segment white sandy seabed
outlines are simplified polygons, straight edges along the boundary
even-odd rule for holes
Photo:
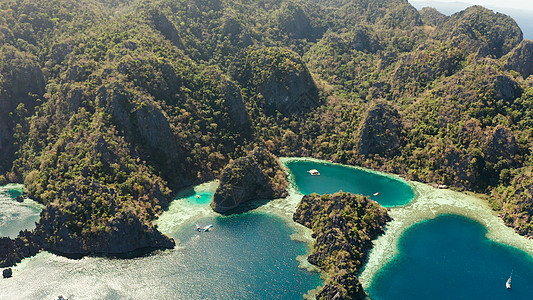
[[[507,227],[497,213],[491,209],[486,201],[475,196],[446,189],[438,189],[423,183],[405,180],[398,176],[357,167],[345,166],[389,177],[402,181],[411,186],[415,192],[415,198],[403,206],[391,207],[389,213],[393,220],[387,224],[384,234],[376,239],[368,260],[359,278],[364,288],[368,288],[376,274],[398,254],[398,244],[403,233],[413,225],[426,220],[430,220],[442,215],[451,214],[460,215],[476,221],[483,225],[487,230],[486,236],[493,241],[520,249],[533,256],[533,241],[517,234],[512,228]],[[290,184],[289,189],[290,196],[286,199],[277,200],[265,205],[265,209],[276,208],[283,208],[276,213],[283,211],[292,217],[296,207],[303,195],[299,193],[294,183],[294,179],[288,171]],[[305,229],[299,229],[293,238],[312,244],[311,231],[302,226],[298,226]],[[329,163],[321,160],[306,158],[281,158],[283,165],[291,161],[300,161],[305,160],[320,163]],[[306,260],[304,256],[300,259],[302,267],[306,267]],[[284,201],[285,206],[275,203],[280,200]]]
[[[377,272],[398,254],[398,242],[403,233],[410,227],[417,223],[435,218],[441,215],[450,214],[461,215],[481,223],[487,230],[487,237],[496,242],[508,245],[522,250],[533,256],[533,241],[519,235],[512,229],[505,226],[503,222],[485,201],[474,196],[445,189],[437,189],[429,185],[417,182],[407,181],[397,176],[356,167],[353,168],[393,178],[409,184],[415,192],[415,197],[407,205],[396,207],[391,207],[389,213],[393,220],[387,224],[385,233],[374,241],[375,245],[363,270],[359,277],[363,287],[368,288]],[[215,192],[219,182],[213,181],[192,188],[177,195],[176,200],[172,202],[168,210],[163,213],[157,220],[158,229],[164,234],[171,235],[187,223],[199,218],[218,215],[207,205],[195,205],[182,200],[187,196],[203,192]],[[303,196],[296,187],[293,176],[284,165],[291,161],[310,161],[320,163],[330,163],[322,160],[307,158],[280,158],[281,162],[289,177],[289,197],[273,200],[253,210],[253,212],[277,215],[296,231],[290,238],[304,242],[311,246],[315,240],[311,237],[311,230],[291,220],[298,204]],[[326,280],[326,275],[317,268],[307,262],[307,255],[297,257],[301,268],[319,272]],[[316,290],[307,293],[306,298],[313,296]]]

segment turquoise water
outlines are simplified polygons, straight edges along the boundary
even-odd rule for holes
[[[382,205],[388,207],[404,205],[414,198],[415,194],[411,187],[407,184],[396,179],[357,169],[346,166],[306,161],[292,161],[285,164],[293,175],[295,183],[300,192],[304,194],[319,193],[317,194],[334,193],[340,191],[349,192],[368,196]],[[320,172],[320,176],[311,176],[307,171],[312,169],[316,169]],[[376,196],[373,194],[380,193]]]
[[[533,260],[531,256],[521,250],[493,242],[485,237],[486,229],[480,224],[470,219],[454,215],[445,215],[432,220],[425,221],[414,225],[405,232],[399,243],[399,255],[382,269],[374,279],[368,290],[371,297],[376,300],[383,299],[533,299]],[[511,290],[505,289],[505,281],[513,272]]]
[[[304,243],[292,241],[289,236],[294,232],[282,220],[271,215],[250,213],[241,215],[226,217],[210,217],[199,219],[185,227],[174,236],[185,245],[184,253],[189,263],[188,273],[176,275],[184,280],[193,281],[195,288],[184,292],[181,296],[194,297],[205,299],[301,299],[307,291],[315,288],[322,283],[318,273],[307,271],[298,267],[296,256],[305,254],[308,250]],[[196,223],[203,227],[210,224],[215,226],[208,232],[198,232],[193,229]]]
[[[0,186],[0,237],[9,237],[14,238],[18,235],[19,231],[27,229],[30,230],[35,228],[35,224],[39,219],[41,208],[36,202],[26,199],[24,202],[20,203],[16,201],[16,197],[23,194],[23,189],[22,185],[18,185],[10,184],[11,185]]]
[[[0,299],[55,299],[60,295],[70,299],[302,299],[304,294],[322,284],[319,274],[300,268],[296,257],[307,253],[309,249],[306,244],[292,240],[289,236],[295,232],[283,219],[268,213],[251,213],[225,217],[212,213],[208,216],[192,217],[183,225],[178,225],[171,235],[178,242],[175,249],[156,252],[144,257],[129,259],[86,257],[79,261],[43,252],[15,267],[12,279],[0,280]],[[176,214],[176,221],[183,210],[193,209],[198,211],[209,209],[209,201],[214,193],[197,191],[189,193],[174,202],[179,205],[164,213]],[[195,224],[205,226],[211,224],[215,226],[208,232],[195,231]],[[174,222],[172,215],[164,222]]]
[[[211,201],[214,193],[210,192],[202,191],[186,197],[184,198],[188,203],[198,205],[202,205],[209,204]]]

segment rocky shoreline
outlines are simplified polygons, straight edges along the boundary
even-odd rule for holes
[[[223,170],[221,174],[220,184],[214,195],[211,206],[215,212],[222,213],[228,213],[245,203],[251,200],[283,198],[288,195],[287,189],[288,183],[286,174],[281,167],[276,157],[268,151],[261,148],[255,148],[249,155],[237,159],[231,162]]]
[[[313,194],[304,196],[293,216],[293,220],[313,230],[313,236],[316,240],[308,259],[310,263],[319,267],[329,275],[324,287],[318,292],[317,299],[365,299],[369,297],[356,276],[366,261],[370,250],[373,246],[373,240],[379,235],[383,233],[385,224],[391,219],[386,210],[376,202],[366,197],[349,193],[338,192],[332,195],[327,194],[323,195]]]

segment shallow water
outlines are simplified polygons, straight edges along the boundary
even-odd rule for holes
[[[373,299],[530,299],[533,294],[533,260],[529,254],[518,249],[494,242],[486,238],[486,230],[480,223],[464,217],[455,215],[445,215],[432,220],[425,221],[412,226],[402,235],[399,245],[399,254],[377,274],[367,291]],[[505,289],[505,281],[513,273],[511,290]]]
[[[15,238],[21,230],[30,230],[35,228],[35,224],[39,219],[40,213],[43,207],[36,202],[25,198],[23,202],[16,202],[16,196],[22,196],[23,192],[23,185],[17,184],[9,184],[4,186],[0,186],[0,237],[8,237]]]
[[[340,191],[349,192],[368,196],[382,205],[386,207],[405,205],[414,198],[415,194],[412,188],[405,182],[398,179],[357,168],[335,164],[314,161],[296,160],[286,162],[286,166],[290,171],[296,185],[301,193],[306,194],[316,193],[320,194],[333,193]],[[320,172],[320,176],[312,176],[307,171],[312,169],[316,169]]]
[[[300,268],[297,256],[307,254],[308,244],[290,239],[296,233],[293,226],[286,219],[263,211],[225,217],[212,212],[206,199],[211,199],[215,185],[208,184],[183,193],[158,220],[161,230],[175,239],[178,245],[175,249],[156,252],[148,256],[132,259],[118,259],[95,257],[88,257],[78,260],[69,259],[44,252],[25,260],[14,268],[13,278],[0,280],[1,299],[53,299],[60,295],[70,299],[275,299],[302,299],[303,295],[322,284],[319,273]],[[210,232],[197,232],[194,225],[215,225]]]

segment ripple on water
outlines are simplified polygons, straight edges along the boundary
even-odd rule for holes
[[[286,158],[282,160],[290,173],[290,179],[302,194],[319,193],[317,194],[333,193],[341,191],[364,195],[369,197],[386,207],[391,207],[405,205],[415,197],[415,193],[408,183],[399,177],[351,166],[336,164],[318,160],[294,158]],[[316,169],[320,172],[320,176],[312,176],[307,171],[312,169]]]
[[[465,217],[456,215],[443,215],[431,220],[427,220],[410,227],[402,236],[399,243],[400,253],[377,274],[368,290],[372,299],[526,299],[530,298],[533,292],[533,258],[528,254],[515,248],[491,241],[485,237],[486,229],[479,223]],[[507,290],[504,284],[512,271],[513,277],[513,290]]]
[[[25,198],[23,202],[17,202],[15,197],[23,195],[24,187],[20,184],[9,184],[4,186],[0,186],[0,237],[6,236],[8,237],[15,238],[21,230],[30,230],[35,228],[35,224],[39,219],[40,213],[43,207],[35,201]]]

